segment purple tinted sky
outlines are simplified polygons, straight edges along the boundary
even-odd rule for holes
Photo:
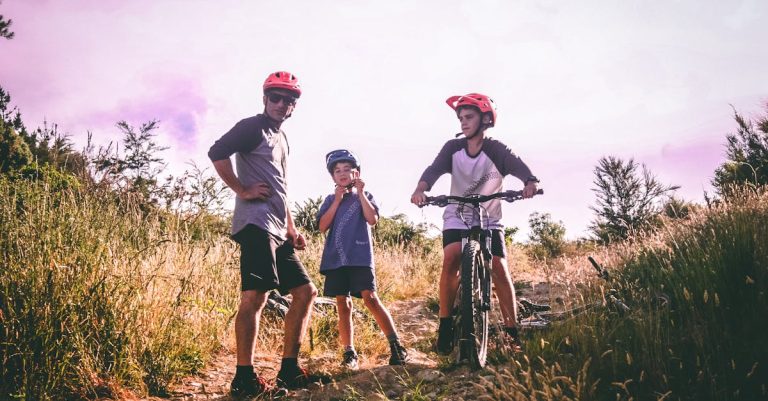
[[[261,111],[260,84],[269,72],[288,68],[302,79],[305,93],[293,118],[284,125],[291,142],[291,197],[298,202],[333,190],[323,164],[324,153],[336,147],[350,147],[364,160],[363,173],[384,214],[405,213],[414,221],[440,224],[440,210],[415,208],[407,202],[419,174],[459,126],[443,100],[451,95],[477,91],[491,95],[499,105],[499,123],[493,133],[524,158],[543,182],[545,197],[505,207],[505,222],[526,229],[528,215],[534,211],[547,212],[565,223],[571,239],[584,234],[591,219],[593,169],[601,155],[614,155],[644,163],[664,182],[682,186],[679,196],[700,202],[717,165],[723,161],[725,134],[734,130],[731,105],[748,117],[762,111],[768,99],[768,24],[768,3],[761,1],[558,2],[478,1],[298,1],[287,4],[258,1],[232,1],[4,0],[0,13],[14,21],[15,39],[0,41],[0,84],[9,91],[30,127],[53,121],[82,145],[89,130],[99,145],[119,138],[115,122],[123,119],[135,125],[156,117],[161,123],[159,142],[171,148],[165,153],[171,174],[181,172],[189,159],[207,167],[206,152],[211,143],[240,119]],[[449,191],[449,178],[443,177],[433,193]],[[508,187],[520,186],[509,178]]]

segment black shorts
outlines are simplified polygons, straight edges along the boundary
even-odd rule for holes
[[[279,239],[266,231],[254,225],[249,224],[232,237],[240,245],[241,253],[240,263],[241,279],[241,291],[256,290],[265,292],[277,288],[282,294],[286,294],[289,290],[311,282],[306,270],[296,254],[293,246],[290,242]]]
[[[491,232],[491,255],[506,258],[506,248],[503,230],[493,229]],[[461,242],[462,238],[462,232],[465,232],[469,230],[453,229],[443,230],[443,248],[452,243]]]
[[[362,291],[367,290],[372,291],[376,291],[375,278],[374,270],[369,267],[346,266],[322,272],[325,276],[325,282],[323,290],[323,295],[328,297],[343,296],[353,296],[358,298],[362,298]]]

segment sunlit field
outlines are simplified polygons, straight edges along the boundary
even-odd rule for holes
[[[130,198],[94,188],[51,191],[45,181],[0,181],[3,268],[0,277],[0,353],[3,397],[30,399],[85,399],[124,393],[164,395],[178,377],[200,371],[222,346],[230,345],[231,325],[238,300],[239,277],[236,246],[228,237],[226,223],[208,214],[180,215],[144,207]],[[765,192],[744,191],[729,201],[711,205],[683,221],[666,222],[658,231],[609,248],[592,248],[588,252],[614,271],[610,284],[596,279],[577,248],[560,258],[546,262],[527,258],[517,244],[512,247],[513,266],[522,276],[534,274],[559,291],[549,302],[561,308],[600,300],[607,286],[618,289],[632,310],[623,317],[600,307],[547,331],[525,333],[526,356],[492,352],[490,372],[500,380],[482,380],[480,389],[492,399],[758,399],[766,396],[766,366],[768,350],[761,338],[766,330],[768,263],[768,199]],[[416,247],[389,245],[376,247],[379,292],[386,303],[413,297],[435,298],[441,257],[438,243]],[[315,355],[338,350],[335,312],[314,318],[312,349],[305,343],[304,352]],[[365,355],[386,354],[386,345],[371,317],[357,304],[362,313],[356,318],[356,346]],[[280,320],[266,312],[260,338],[260,350],[279,350],[282,344]],[[317,269],[322,249],[322,237],[313,237],[301,255],[316,283],[323,283]],[[659,293],[667,294],[670,304],[661,307],[654,301]]]

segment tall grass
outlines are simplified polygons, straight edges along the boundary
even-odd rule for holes
[[[33,400],[93,398],[112,394],[120,388],[127,387],[139,393],[164,394],[170,382],[180,375],[199,369],[218,344],[235,310],[237,292],[234,247],[210,224],[144,207],[141,202],[100,189],[68,189],[51,192],[45,182],[7,181],[0,178],[0,248],[2,252],[0,285],[0,397]]]
[[[0,248],[2,252],[0,288],[0,398],[33,400],[82,399],[117,395],[127,390],[139,394],[165,395],[176,378],[200,370],[220,345],[230,342],[231,324],[239,299],[238,250],[227,236],[227,223],[205,214],[180,216],[152,207],[128,195],[118,195],[110,190],[84,186],[52,189],[46,181],[10,181],[0,178]],[[379,292],[385,302],[410,296],[433,295],[440,254],[415,247],[375,247]],[[356,345],[365,355],[374,356],[388,353],[387,344],[371,316],[359,302],[355,307],[363,312],[356,319]],[[313,320],[315,354],[338,349],[335,311]],[[282,346],[282,321],[266,316],[262,321],[257,352],[278,353]],[[324,239],[315,236],[300,256],[320,289],[324,281],[318,271]]]
[[[528,342],[527,358],[509,361],[495,371],[503,379],[480,385],[494,399],[550,400],[555,399],[623,400],[670,399],[703,400],[755,400],[768,398],[768,346],[764,340],[768,322],[768,192],[745,192],[694,216],[685,223],[671,222],[653,236],[640,239],[615,251],[612,265],[619,268],[612,285],[619,289],[633,309],[630,314],[622,316],[599,310],[545,332],[535,334]],[[671,307],[658,307],[654,301],[659,293],[670,295]],[[603,289],[600,283],[594,283],[592,292],[585,295],[588,299],[599,300]]]

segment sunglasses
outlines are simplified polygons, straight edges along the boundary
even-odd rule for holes
[[[266,96],[271,103],[273,103],[278,104],[281,100],[284,104],[289,105],[294,105],[296,104],[297,98],[290,96],[273,93],[270,94]]]

